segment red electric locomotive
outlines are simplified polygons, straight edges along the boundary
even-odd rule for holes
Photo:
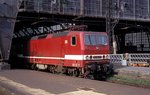
[[[54,73],[64,73],[70,75],[80,76],[86,77],[97,78],[111,71],[112,67],[109,61],[110,61],[109,54],[109,48],[108,37],[106,33],[107,32],[97,32],[77,31],[66,31],[64,32],[57,33],[39,36],[36,36],[32,38],[27,42],[23,45],[24,50],[27,50],[23,53],[25,54],[20,54],[19,57],[26,59],[30,64],[33,69],[46,69]]]

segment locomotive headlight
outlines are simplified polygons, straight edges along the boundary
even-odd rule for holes
[[[85,56],[85,59],[88,60],[92,60],[93,58],[93,56],[89,55]]]
[[[88,60],[90,59],[90,56],[86,56],[85,59]]]

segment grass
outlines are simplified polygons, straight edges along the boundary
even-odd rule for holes
[[[131,77],[119,76],[115,76],[117,75],[110,77],[106,80],[110,82],[111,82],[124,84],[129,85],[141,87],[148,88],[150,88],[150,80],[144,79],[140,79],[136,78],[136,79]]]

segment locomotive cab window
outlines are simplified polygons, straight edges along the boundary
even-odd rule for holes
[[[72,46],[76,46],[76,37],[74,36],[72,37],[71,38],[71,44]]]
[[[84,41],[85,45],[108,45],[108,39],[106,35],[85,35],[84,37]]]

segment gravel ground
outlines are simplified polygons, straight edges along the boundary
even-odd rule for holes
[[[127,76],[139,78],[150,79],[150,67],[121,67],[123,68],[119,68],[115,69],[115,72],[117,72],[119,76]]]

